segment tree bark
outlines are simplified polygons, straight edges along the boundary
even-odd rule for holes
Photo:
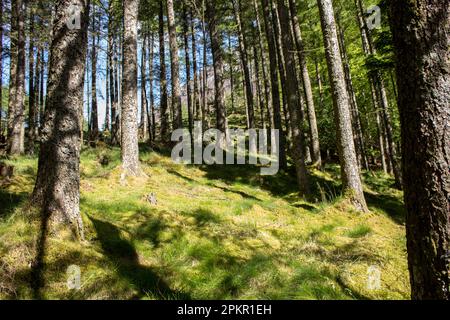
[[[239,49],[244,75],[245,83],[244,81],[245,86],[246,98],[248,117],[248,122],[249,128],[254,128],[255,126],[254,104],[251,78],[249,68],[248,56],[247,47],[248,49],[247,39],[244,33],[243,25],[241,19],[240,12],[242,12],[242,6],[240,0],[232,0],[233,4],[234,12],[238,30],[239,45]]]
[[[161,133],[161,140],[165,143],[169,141],[169,129],[168,104],[167,81],[166,69],[165,58],[165,48],[164,25],[164,5],[163,0],[159,0],[159,49],[160,71],[160,105]]]
[[[306,56],[299,22],[297,15],[297,8],[295,0],[289,0],[290,13],[294,32],[294,37],[298,59],[300,64],[303,88],[307,107],[311,142],[311,153],[313,165],[320,169],[322,164],[320,149],[319,135],[318,131],[314,100],[310,78],[307,66]]]
[[[143,36],[143,41],[141,51],[141,66],[140,70],[141,76],[141,116],[140,123],[141,133],[143,141],[146,141],[148,138],[148,105],[146,87],[146,64],[147,56],[146,52],[147,46],[147,36],[145,33]]]
[[[23,0],[18,0],[12,3],[11,22],[11,48],[10,71],[9,108],[8,106],[8,131],[7,152],[10,156],[24,153],[23,143],[24,117],[25,119],[24,108],[25,86],[25,53],[24,6]]]
[[[332,2],[331,0],[318,0],[323,36],[333,100],[339,153],[341,166],[341,172],[344,191],[354,205],[356,209],[364,212],[368,211],[366,202],[364,196],[363,189],[354,146],[350,112],[349,98],[346,86],[341,56],[340,55],[336,26]]]
[[[185,51],[186,85],[187,103],[188,117],[189,131],[192,135],[193,127],[193,110],[192,89],[191,70],[191,66],[189,50],[189,19],[186,6],[187,5],[183,4],[183,16],[184,46]]]
[[[450,131],[450,6],[448,2],[439,0],[420,0],[414,1],[398,0],[391,3],[391,23],[397,60],[398,102],[400,116],[402,139],[403,175],[404,197],[407,210],[406,223],[408,260],[412,293],[412,299],[450,299]]]
[[[345,76],[345,78],[350,99],[351,112],[353,128],[353,131],[355,135],[354,139],[357,153],[358,161],[360,167],[366,170],[369,170],[368,162],[367,157],[365,152],[365,148],[364,137],[361,122],[359,110],[350,69],[349,60],[347,52],[347,48],[346,44],[344,31],[341,22],[339,13],[337,16],[337,23],[338,37]]]
[[[199,80],[197,62],[197,54],[196,37],[195,22],[193,18],[191,18],[191,34],[192,50],[193,72],[194,77],[193,92],[193,103],[195,118],[197,121],[201,119],[201,112],[199,94]],[[191,17],[193,17],[193,14],[191,10]]]
[[[303,127],[303,115],[300,109],[300,98],[298,88],[298,79],[296,73],[294,53],[294,43],[291,36],[289,20],[289,12],[284,0],[277,0],[277,5],[281,30],[280,31],[282,44],[282,48],[281,48],[285,63],[286,81],[286,88],[287,104],[289,109],[290,119],[290,125],[292,134],[293,144],[292,152],[297,174],[297,181],[300,193],[303,195],[309,194],[309,184],[306,170],[304,148],[305,145]]]
[[[225,103],[224,86],[224,79],[223,68],[224,62],[223,51],[221,46],[223,42],[221,34],[218,29],[218,17],[216,13],[217,2],[216,0],[212,0],[206,2],[206,12],[208,20],[209,31],[211,40],[211,46],[213,58],[215,85],[215,100],[216,122],[216,128],[222,132],[225,133],[227,127]]]
[[[151,131],[149,128],[149,132],[151,132],[151,141],[154,141],[156,137],[156,117],[155,112],[154,93],[153,89],[154,77],[154,66],[153,62],[154,56],[154,36],[153,31],[150,36],[149,43],[149,57],[148,61],[149,75],[150,88],[149,91],[150,107],[151,121],[150,119],[149,124],[151,127]]]
[[[176,30],[175,21],[175,17],[173,5],[173,0],[167,0],[168,21],[169,39],[170,52],[171,62],[172,100],[173,120],[174,120],[173,129],[183,128],[182,117],[182,113],[181,94],[179,74],[179,64],[178,47]]]
[[[257,0],[253,0],[253,4],[255,13],[259,49],[261,53],[261,66],[262,74],[264,89],[264,94],[267,111],[267,118],[269,121],[269,128],[275,128],[274,124],[272,104],[272,98],[270,90],[270,86],[271,86],[269,77],[267,75],[267,59],[266,52],[263,41],[263,35],[259,13],[259,8]]]
[[[95,143],[98,139],[99,132],[98,121],[98,115],[97,92],[97,40],[98,36],[96,22],[96,11],[95,4],[92,4],[92,29],[91,33],[92,39],[91,64],[91,79],[92,83],[91,88],[91,109],[90,130],[90,134],[89,138],[91,142]]]
[[[280,168],[287,169],[287,162],[285,150],[286,140],[282,125],[279,82],[278,77],[278,67],[276,43],[274,30],[271,17],[271,12],[269,2],[269,0],[261,0],[264,12],[263,16],[269,52],[269,63],[272,100],[273,118],[274,128],[279,130],[279,151],[278,149],[279,156]]]
[[[35,45],[34,42],[34,22],[35,18],[32,5],[30,5],[28,9],[29,9],[29,34],[28,69],[29,75],[28,88],[29,96],[28,129],[28,134],[27,153],[31,155],[34,154],[34,148],[36,128],[36,105],[35,103],[36,99],[34,87],[34,73],[35,69],[34,50]]]
[[[85,69],[87,38],[87,29],[89,17],[89,0],[59,0],[56,4],[56,14],[54,19],[49,71],[48,96],[45,113],[45,123],[42,131],[38,170],[33,196],[33,204],[39,207],[42,211],[44,221],[51,219],[69,226],[76,236],[82,239],[84,238],[83,225],[79,208],[80,192],[79,194],[80,178],[79,162],[80,158],[80,138],[81,132],[79,111],[83,106],[83,92]],[[81,29],[68,30],[66,23],[66,13],[71,5],[77,5],[81,8]]]
[[[138,0],[124,0],[124,32],[123,55],[122,97],[123,102],[121,116],[121,136],[122,166],[124,175],[139,176],[141,172],[139,161],[138,132],[137,117],[138,113],[137,96],[137,38]]]

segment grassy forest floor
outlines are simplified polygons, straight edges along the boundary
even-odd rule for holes
[[[272,177],[260,177],[258,168],[247,166],[186,166],[174,164],[167,155],[142,148],[141,161],[148,178],[129,180],[127,185],[120,184],[120,149],[103,148],[83,150],[81,165],[81,209],[86,230],[86,241],[82,243],[71,241],[69,236],[50,234],[46,240],[42,287],[40,291],[31,290],[32,264],[39,232],[39,217],[26,209],[27,198],[32,190],[37,169],[37,157],[22,157],[4,162],[15,167],[14,178],[0,183],[0,298],[99,299],[408,299],[410,290],[407,270],[402,193],[391,188],[393,180],[382,173],[364,174],[366,196],[371,211],[368,215],[355,212],[340,195],[338,166],[327,166],[324,172],[312,171],[311,181],[316,193],[309,201],[299,201],[293,173],[281,173]],[[68,290],[66,282],[68,265],[78,265],[81,270],[81,290]],[[369,266],[377,266],[381,271],[381,288],[376,290],[367,289]],[[145,197],[154,192],[158,201],[156,205],[149,203]]]

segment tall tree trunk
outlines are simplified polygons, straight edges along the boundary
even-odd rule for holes
[[[44,87],[45,83],[44,79],[45,67],[45,49],[43,45],[42,44],[41,53],[40,52],[41,56],[40,62],[41,60],[40,73],[40,80],[39,95],[40,115],[40,130],[41,130],[44,124],[45,118],[44,120],[46,98],[44,92]]]
[[[7,153],[10,155],[17,155],[24,152],[23,145],[23,140],[24,120],[25,116],[24,111],[25,83],[25,53],[24,6],[23,0],[18,0],[12,3],[11,22],[12,27],[11,34],[10,82],[8,116],[8,130]]]
[[[154,141],[156,137],[156,118],[155,111],[154,94],[154,90],[153,86],[154,82],[154,65],[153,61],[154,57],[154,36],[153,31],[150,36],[149,43],[149,57],[148,62],[150,87],[149,92],[150,105],[150,109],[151,121],[150,119],[149,124],[151,127],[151,132],[150,129],[151,135],[151,141]]]
[[[197,121],[201,119],[201,112],[199,96],[199,87],[198,82],[199,80],[197,66],[197,53],[196,38],[196,34],[194,16],[192,11],[192,9],[190,13],[191,17],[191,34],[192,50],[193,72],[194,77],[193,92],[193,98],[192,96],[195,118]]]
[[[361,211],[368,211],[366,202],[364,196],[363,189],[354,146],[350,112],[349,98],[346,86],[341,56],[340,56],[338,40],[332,2],[331,0],[318,0],[325,49],[332,92],[335,117],[339,153],[341,166],[341,172],[344,191],[346,192],[354,206]]]
[[[33,91],[35,101],[34,102],[35,108],[34,106],[35,112],[35,123],[34,138],[38,137],[40,124],[42,120],[40,117],[40,95],[39,97],[40,80],[41,76],[40,75],[41,63],[42,65],[41,56],[41,44],[37,44],[36,60],[34,74],[34,82],[33,87],[34,91]]]
[[[275,37],[271,16],[271,12],[269,2],[269,0],[261,0],[264,12],[263,16],[269,52],[269,64],[271,84],[272,104],[274,129],[279,130],[279,151],[278,149],[279,156],[280,168],[287,169],[287,162],[285,150],[286,143],[286,139],[283,131],[281,114],[280,93],[278,75],[278,68],[277,53]]]
[[[290,125],[292,134],[293,144],[292,152],[297,174],[297,180],[300,193],[304,195],[309,193],[309,186],[305,162],[304,146],[305,146],[303,127],[303,114],[300,109],[300,98],[298,88],[298,79],[296,73],[294,53],[294,45],[290,30],[289,17],[289,12],[284,0],[277,0],[277,5],[280,24],[280,30],[282,45],[282,53],[284,57],[286,77],[286,88],[287,104],[289,109],[290,119]]]
[[[173,118],[174,120],[173,129],[183,128],[181,94],[179,75],[179,62],[178,49],[176,29],[175,21],[175,17],[173,5],[173,0],[167,0],[168,21],[169,39],[170,53],[171,61],[172,101]]]
[[[261,66],[262,74],[264,89],[264,93],[265,101],[267,109],[267,118],[269,121],[269,127],[274,129],[273,115],[272,102],[271,100],[272,98],[270,90],[270,80],[267,74],[267,58],[263,40],[263,35],[259,13],[259,8],[257,0],[253,0],[253,4],[255,13],[259,49],[261,53]]]
[[[79,209],[80,191],[80,170],[79,166],[80,156],[80,110],[83,106],[83,92],[85,69],[87,38],[87,29],[89,17],[89,0],[58,0],[56,4],[56,13],[53,23],[53,35],[50,58],[48,96],[45,113],[45,123],[42,132],[37,176],[33,196],[33,203],[41,209],[43,217],[42,233],[45,233],[49,219],[68,225],[79,238],[83,239],[84,235],[82,220]],[[80,9],[81,29],[68,30],[66,23],[66,13],[71,5],[78,5]]]
[[[107,61],[109,73],[108,72],[109,80],[109,90],[111,109],[110,116],[111,126],[108,122],[105,126],[107,130],[110,130],[111,134],[111,139],[115,128],[115,120],[117,109],[116,92],[114,83],[116,75],[116,70],[113,64],[114,37],[113,36],[113,9],[112,4],[110,1],[108,11],[108,38],[107,57]]]
[[[92,40],[91,63],[91,79],[92,83],[91,90],[91,108],[90,131],[90,141],[95,143],[98,139],[99,132],[98,121],[98,115],[97,92],[97,43],[98,33],[96,23],[96,9],[95,4],[92,4]]]
[[[311,142],[311,153],[313,165],[320,168],[322,160],[321,160],[319,136],[313,95],[309,72],[307,66],[306,56],[299,22],[297,15],[297,8],[295,0],[289,0],[290,13],[293,27],[297,54],[301,69],[301,73],[303,88],[305,96],[307,108]]]
[[[136,176],[141,174],[139,161],[138,132],[137,117],[138,113],[137,96],[137,38],[138,0],[124,0],[124,32],[123,55],[123,65],[122,88],[123,102],[121,116],[121,137],[122,165],[124,175],[129,175]]]
[[[235,99],[234,86],[235,82],[234,77],[234,73],[233,58],[231,40],[231,34],[229,34],[228,37],[228,43],[229,59],[229,63],[230,81],[231,101],[231,113],[232,115],[235,111]]]
[[[211,46],[213,59],[215,86],[215,100],[216,122],[216,128],[222,132],[225,133],[227,127],[225,103],[224,86],[223,64],[224,65],[223,51],[221,46],[223,42],[221,34],[218,29],[218,18],[215,9],[217,4],[216,0],[207,1],[206,8],[206,12],[208,19],[208,23],[211,41]]]
[[[190,56],[189,51],[189,19],[187,11],[186,4],[183,4],[183,16],[184,22],[183,26],[184,36],[185,61],[186,73],[186,85],[187,105],[188,115],[189,131],[192,135],[193,127],[193,112],[192,91],[191,68]]]
[[[35,61],[34,58],[34,22],[35,18],[32,5],[30,3],[29,10],[29,34],[28,69],[29,75],[28,88],[29,98],[28,127],[28,131],[27,154],[34,154],[35,131],[36,125],[36,112],[34,82]]]
[[[241,19],[240,12],[242,12],[242,6],[240,0],[232,0],[238,30],[239,44],[239,50],[244,74],[246,98],[248,114],[248,118],[249,128],[254,128],[255,126],[254,104],[251,78],[249,68],[248,56],[247,47],[248,49],[247,39],[244,33],[243,25]]]
[[[167,80],[165,58],[165,47],[164,24],[164,4],[163,0],[159,0],[159,49],[160,71],[160,103],[161,139],[164,143],[169,141],[169,129],[168,103],[167,84]]]
[[[141,70],[140,68],[141,76],[141,119],[140,124],[142,136],[143,141],[147,141],[149,132],[148,129],[148,105],[146,87],[146,68],[147,52],[146,54],[147,46],[147,36],[145,33],[143,36],[143,42],[141,50]]]
[[[399,96],[398,103],[400,115],[402,138],[403,176],[404,195],[407,212],[406,221],[408,261],[413,299],[450,299],[450,170],[450,109],[449,105],[450,97],[450,6],[448,2],[439,0],[418,0],[414,2],[403,0],[391,2],[391,22],[397,59],[397,76]]]
[[[365,148],[364,137],[361,122],[359,110],[350,69],[349,61],[346,44],[344,31],[341,24],[339,12],[337,15],[337,24],[338,36],[345,75],[345,79],[347,84],[347,88],[350,98],[351,112],[352,118],[353,130],[355,135],[354,139],[357,153],[358,161],[361,167],[367,170],[369,169],[367,157],[365,152]]]
[[[207,49],[207,42],[206,19],[205,15],[206,13],[205,0],[203,0],[202,5],[202,27],[203,49],[203,55],[202,59],[203,64],[202,81],[202,116],[203,130],[210,128],[211,124],[210,123],[210,115],[208,103],[208,82],[207,84],[208,76],[208,72]]]
[[[254,72],[255,76],[255,85],[258,98],[260,114],[261,123],[263,128],[265,129],[266,125],[264,113],[264,107],[265,103],[264,96],[263,92],[262,92],[260,75],[259,70],[260,70],[258,53],[257,49],[257,45],[253,47],[254,57],[254,64],[255,68]]]

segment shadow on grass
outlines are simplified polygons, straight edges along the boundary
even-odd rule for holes
[[[393,196],[385,195],[378,195],[370,193],[365,193],[365,196],[368,206],[380,209],[386,213],[392,220],[398,224],[405,225],[406,211],[404,204],[397,198]]]
[[[0,218],[2,218],[13,212],[15,208],[19,206],[21,203],[27,199],[28,195],[27,193],[11,193],[4,189],[0,189]]]
[[[159,299],[190,299],[189,295],[182,292],[172,290],[164,280],[160,278],[156,272],[149,267],[140,264],[138,254],[134,246],[128,241],[121,237],[119,229],[112,224],[105,221],[101,221],[89,216],[95,228],[102,248],[105,254],[111,261],[117,265],[119,275],[127,279],[140,292],[133,298],[138,299],[148,295],[156,297]]]
[[[258,198],[241,191],[228,188],[220,186],[217,186],[216,184],[208,182],[209,183],[203,183],[203,184],[216,188],[220,189],[225,192],[229,192],[237,194],[243,197],[243,198],[250,199],[258,201],[260,201],[260,199]],[[185,176],[178,172],[174,170],[168,170],[168,173],[172,174],[187,181],[187,182],[192,183],[202,184],[202,182],[197,181],[194,179]]]

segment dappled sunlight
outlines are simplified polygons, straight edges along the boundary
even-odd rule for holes
[[[402,214],[375,202],[372,206],[377,209],[368,214],[353,212],[350,205],[339,195],[326,197],[312,202],[301,200],[293,194],[280,199],[263,178],[242,174],[252,169],[236,167],[240,180],[229,174],[233,168],[173,165],[169,158],[152,151],[141,152],[142,166],[149,178],[128,181],[128,186],[121,185],[117,149],[87,150],[82,153],[81,208],[86,230],[86,242],[80,244],[50,236],[44,266],[44,285],[41,291],[45,298],[106,299],[287,299],[407,299],[409,290],[407,277],[404,229],[391,217]],[[0,194],[5,211],[13,215],[13,220],[0,217],[1,253],[10,264],[0,277],[0,282],[19,289],[14,291],[0,288],[0,297],[30,298],[31,291],[26,289],[29,270],[23,262],[22,269],[12,274],[14,256],[32,254],[25,252],[24,238],[13,235],[21,229],[20,234],[30,231],[25,223],[26,215],[21,214],[33,180],[33,161],[15,161],[19,171],[10,184],[3,187]],[[80,266],[82,277],[81,291],[69,291],[65,284],[65,273],[68,266],[74,264]],[[367,268],[372,265],[378,266],[382,272],[382,289],[374,291],[367,290]],[[400,201],[401,193],[378,193],[383,186],[383,177],[377,176],[377,184],[368,183],[365,188],[375,197],[388,196]],[[326,170],[312,176],[319,183],[333,183]],[[269,177],[269,182],[287,184],[282,172],[279,177]],[[156,196],[156,204],[149,203],[147,196],[150,192]],[[105,169],[99,161],[106,156],[110,160]],[[295,180],[287,187],[295,190]]]

